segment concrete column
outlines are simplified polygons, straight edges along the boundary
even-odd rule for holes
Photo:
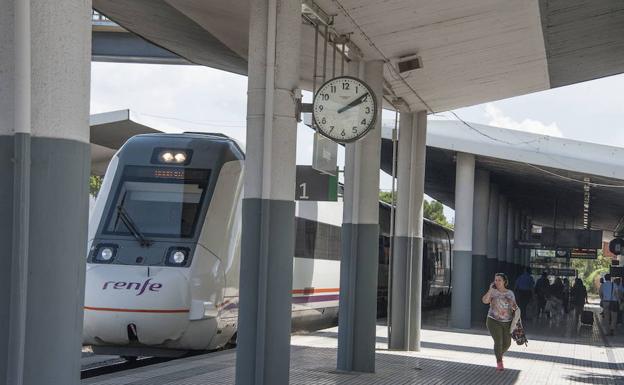
[[[524,220],[524,227],[526,230],[524,234],[524,238],[527,242],[529,240],[531,233],[530,223],[530,219],[528,215],[525,215]],[[525,267],[530,267],[530,249],[524,247],[523,252],[523,258],[524,262],[523,262]]]
[[[492,280],[494,275],[498,269],[498,229],[499,207],[498,203],[499,197],[498,186],[492,183],[490,186],[489,203],[487,233],[487,258],[486,279],[488,283]]]
[[[340,296],[337,365],[338,370],[365,372],[374,372],[375,361],[378,258],[379,216],[379,175],[381,135],[381,111],[383,91],[383,61],[371,61],[364,64],[363,71],[364,79],[370,86],[377,97],[378,117],[374,128],[362,140],[346,145],[344,209],[342,232],[342,252],[340,279]]]
[[[497,272],[507,272],[506,253],[507,231],[507,199],[504,195],[500,194],[498,202],[499,204],[498,235],[498,267]]]
[[[455,197],[455,225],[453,259],[451,323],[453,327],[466,329],[471,327],[471,299],[472,245],[473,207],[475,164],[475,158],[473,154],[457,153]]]
[[[423,227],[423,201],[425,168],[427,111],[419,111],[418,113],[402,112],[400,119],[398,162],[398,196],[396,216],[396,227],[393,252],[391,306],[389,345],[391,349],[420,351],[420,341],[422,285]]]
[[[486,313],[486,309],[482,303],[481,298],[488,285],[487,269],[488,220],[489,214],[488,212],[490,199],[490,175],[488,171],[478,169],[475,171],[473,217],[472,242],[472,301],[471,308],[473,321],[482,321]]]
[[[25,0],[8,0],[0,3],[0,133],[0,270],[0,383],[14,385],[79,384],[84,296],[84,284],[88,215],[88,181],[90,166],[89,123],[90,63],[91,45],[90,2]]]
[[[292,277],[294,242],[296,133],[295,104],[292,94],[297,87],[300,79],[299,71],[301,12],[299,1],[274,0],[251,0],[250,5],[250,24],[246,153],[244,191],[242,214],[243,221],[241,251],[238,341],[236,368],[236,385],[289,384]]]
[[[522,264],[521,249],[516,246],[516,241],[520,240],[521,230],[522,226],[521,221],[522,215],[520,210],[516,210],[514,220],[514,249],[513,253],[514,259],[514,263],[516,267],[516,277],[522,270]]]
[[[514,272],[513,253],[514,222],[515,210],[510,201],[508,202],[507,209],[507,214],[506,239],[505,258],[507,269],[505,272],[511,280]]]

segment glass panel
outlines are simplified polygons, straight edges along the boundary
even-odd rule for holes
[[[147,237],[178,237],[186,238],[194,236],[195,226],[200,214],[206,188],[207,181],[193,181],[178,177],[170,179],[164,179],[160,176],[156,178],[150,178],[142,175],[138,178],[134,169],[124,174],[124,179],[121,183],[114,205],[111,210],[105,232],[109,234],[129,235],[130,231],[124,223],[120,215],[122,208],[139,232]],[[128,179],[140,179],[139,181]]]

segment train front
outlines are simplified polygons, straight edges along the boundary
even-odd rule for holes
[[[147,355],[169,355],[175,350],[208,349],[218,329],[219,305],[223,303],[226,290],[229,263],[223,259],[232,259],[232,253],[206,245],[206,221],[210,211],[232,216],[236,208],[236,191],[228,191],[226,202],[216,202],[225,183],[235,187],[241,184],[242,153],[236,144],[228,138],[195,134],[154,134],[136,136],[128,141],[111,161],[90,220],[84,314],[84,343],[92,345],[95,352],[130,356]],[[220,237],[230,237],[226,224],[213,232]]]

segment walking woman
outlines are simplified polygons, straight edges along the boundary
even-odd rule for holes
[[[575,311],[575,317],[577,325],[581,318],[585,303],[588,303],[587,292],[582,280],[576,277],[574,285],[571,291],[572,301]]]
[[[511,344],[511,322],[513,318],[513,313],[517,308],[516,300],[513,292],[507,288],[509,282],[507,276],[503,273],[496,273],[494,281],[491,285],[489,291],[482,296],[482,303],[490,305],[486,322],[486,325],[494,341],[494,349],[497,362],[497,370],[501,372],[504,368],[503,363],[503,355],[509,348]]]

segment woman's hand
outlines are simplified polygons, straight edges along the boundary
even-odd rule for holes
[[[490,303],[493,289],[492,286],[493,282],[489,287],[488,291],[482,296],[482,303],[487,304],[489,304]]]

